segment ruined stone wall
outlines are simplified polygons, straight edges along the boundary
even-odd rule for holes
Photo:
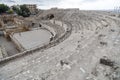
[[[67,24],[66,24],[61,21],[55,20],[51,20],[49,21],[53,24],[56,24],[60,26],[61,27],[63,27],[66,32],[68,30],[68,28]]]
[[[2,21],[0,17],[0,28],[2,28]]]
[[[23,46],[20,44],[18,40],[11,35],[10,36],[10,37],[12,41],[16,46],[16,48],[20,51],[24,51],[25,50]],[[13,34],[14,34],[14,33],[13,32]]]
[[[1,16],[0,17],[2,22],[3,20],[4,25],[14,25],[14,20],[15,16],[13,15],[3,15]]]
[[[63,23],[65,26],[67,25],[68,28],[69,28],[68,31],[67,31],[60,36],[59,38],[51,42],[48,44],[41,47],[38,46],[29,50],[27,50],[18,54],[9,57],[6,57],[6,58],[0,60],[0,63],[3,63],[11,60],[25,55],[28,55],[28,54],[34,53],[41,50],[47,49],[51,47],[55,46],[61,42],[63,41],[70,36],[70,34],[72,33],[72,25],[69,22],[66,22],[64,21],[64,23]],[[65,24],[66,24],[66,25]]]

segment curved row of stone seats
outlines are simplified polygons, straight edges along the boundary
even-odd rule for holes
[[[3,63],[7,62],[13,59],[15,59],[19,57],[31,54],[37,52],[41,50],[44,50],[57,45],[58,44],[63,41],[71,35],[72,29],[72,25],[70,23],[66,22],[63,23],[65,24],[69,27],[69,31],[67,31],[65,32],[56,39],[52,41],[48,44],[44,45],[41,47],[42,46],[37,46],[33,48],[22,52],[9,57],[8,57],[1,59],[0,60],[0,64]]]
[[[44,28],[48,30],[52,35],[52,37],[55,37],[57,33],[55,31],[53,28],[45,24],[41,23],[40,23],[43,27]]]

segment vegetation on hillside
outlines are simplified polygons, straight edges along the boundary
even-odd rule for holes
[[[13,8],[12,8],[14,11],[15,12],[19,15],[25,17],[29,17],[31,13],[30,14],[30,10],[24,5],[20,5],[20,7],[13,6]]]
[[[9,10],[9,7],[8,6],[4,4],[0,4],[0,14],[5,13]]]
[[[31,13],[30,14],[30,10],[26,7],[26,5],[15,6],[11,6],[13,7],[11,8],[4,4],[0,4],[0,14],[6,13],[9,14],[14,14],[15,13],[21,16],[25,17],[29,17]]]
[[[31,13],[30,14],[30,10],[24,5],[21,5],[20,8],[21,12],[20,10],[21,14],[21,16],[25,17],[29,17]]]

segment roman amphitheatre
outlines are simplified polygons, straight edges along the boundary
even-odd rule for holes
[[[0,67],[0,80],[120,80],[120,14],[104,11],[84,11],[77,9],[52,9],[48,10],[40,11],[37,15],[26,18],[24,18],[16,16],[4,16],[0,17],[0,42],[1,46]]]

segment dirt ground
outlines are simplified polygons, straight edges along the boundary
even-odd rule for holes
[[[7,40],[5,37],[1,36],[0,37],[0,45],[4,47],[5,47],[6,51],[7,51],[8,55],[9,56],[13,55],[19,52],[16,48],[15,44],[11,41]]]
[[[117,18],[118,14],[114,14],[109,12],[95,11],[89,11],[69,10],[58,10],[58,12],[56,11],[50,11],[53,13],[55,12],[56,18],[57,19],[62,21],[66,21],[71,24],[73,29],[72,33],[69,38],[68,38],[56,46],[50,48],[46,50],[43,50],[39,52],[25,56],[22,57],[11,61],[10,62],[3,65],[1,63],[0,68],[0,80],[120,80],[120,18]],[[43,14],[44,16],[44,11],[41,15]]]
[[[13,35],[13,39],[14,37],[16,41],[17,39],[19,45],[20,43],[24,49],[27,50],[33,48],[37,46],[42,46],[49,43],[51,35],[49,31],[42,29],[37,30],[29,31],[20,33],[16,33]]]

